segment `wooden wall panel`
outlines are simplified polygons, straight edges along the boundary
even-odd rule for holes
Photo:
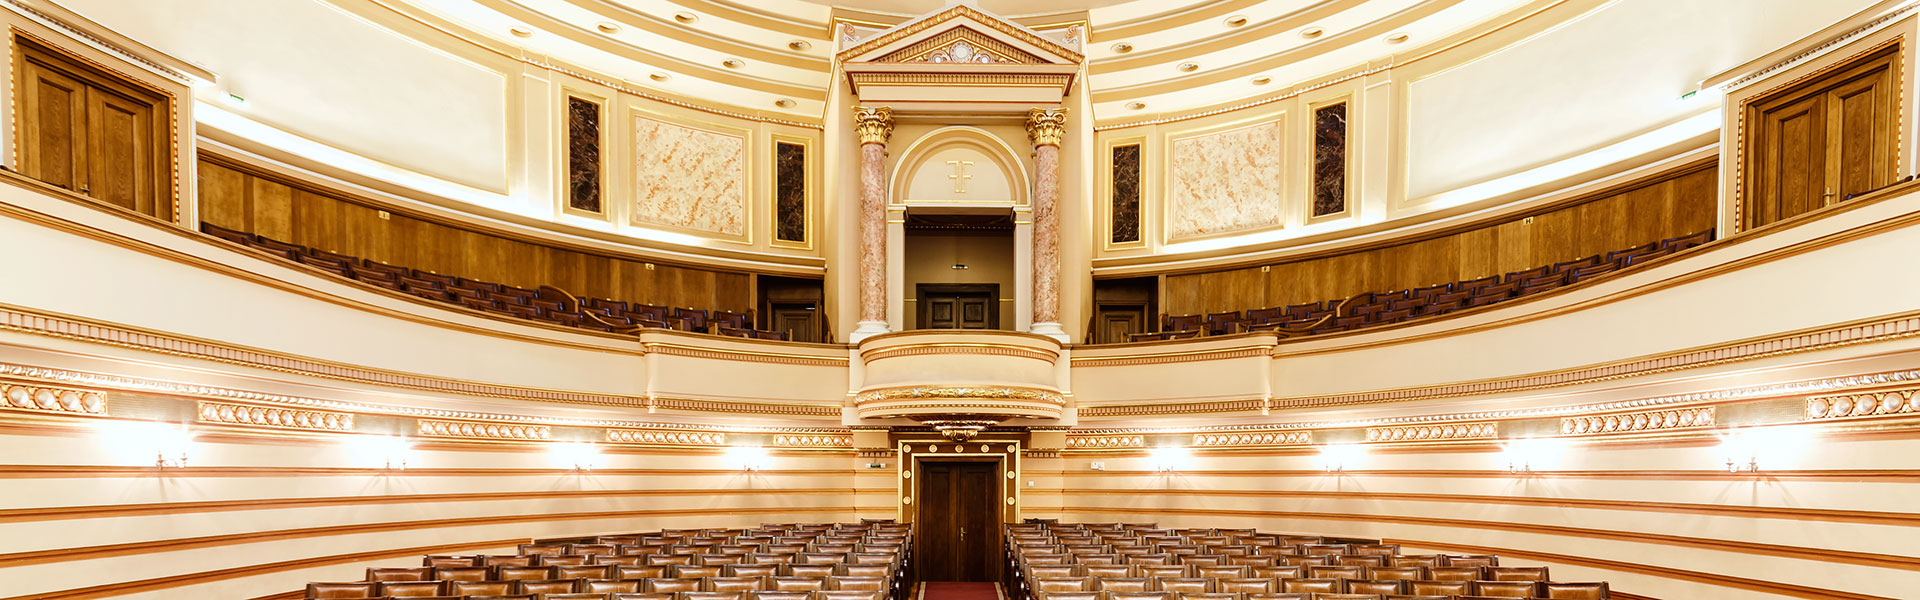
[[[319,190],[299,188],[220,162],[202,159],[199,164],[201,214],[207,223],[314,248],[432,272],[529,288],[550,284],[576,294],[682,307],[745,311],[755,308],[748,274],[642,262],[556,247],[465,229],[395,213],[382,220],[380,209]]]
[[[1162,306],[1166,314],[1194,314],[1306,303],[1346,297],[1366,292],[1398,290],[1503,274],[1576,259],[1711,229],[1717,216],[1717,169],[1709,163],[1690,167],[1543,213],[1492,223],[1435,237],[1329,256],[1319,256],[1271,265],[1264,273],[1257,267],[1168,275]]]

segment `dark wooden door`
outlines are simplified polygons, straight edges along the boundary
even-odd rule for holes
[[[1098,306],[1096,343],[1115,343],[1128,341],[1131,334],[1145,332],[1147,321],[1147,308],[1144,304],[1126,305],[1103,305]]]
[[[999,524],[997,519],[999,490],[998,464],[993,462],[922,462],[915,532],[919,540],[918,571],[924,581],[997,581]]]
[[[1753,228],[1843,201],[1850,195],[1870,191],[1892,183],[1897,171],[1896,154],[1898,119],[1898,52],[1890,47],[1794,87],[1751,102],[1746,108],[1751,127],[1745,182],[1745,228]]]
[[[999,319],[997,308],[997,285],[950,284],[932,285],[923,284],[918,288],[919,329],[993,329],[998,327]]]

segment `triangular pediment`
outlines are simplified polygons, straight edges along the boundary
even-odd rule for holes
[[[1077,65],[1085,59],[1082,55],[1047,38],[1035,31],[968,6],[958,5],[896,26],[840,53],[841,60],[846,63],[951,63],[974,64]]]

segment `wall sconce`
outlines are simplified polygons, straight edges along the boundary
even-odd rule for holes
[[[1185,447],[1163,447],[1152,450],[1149,457],[1149,465],[1153,470],[1163,473],[1170,473],[1187,467],[1191,462],[1191,452]]]
[[[757,446],[737,446],[728,448],[727,455],[730,464],[741,470],[751,472],[762,470],[767,462],[767,453],[764,448]]]
[[[113,421],[103,423],[100,432],[109,448],[117,455],[130,462],[143,462],[150,459],[156,468],[184,468],[188,463],[192,448],[193,434],[185,425],[145,421],[130,422]]]
[[[1535,467],[1551,468],[1565,448],[1564,441],[1551,438],[1523,438],[1511,440],[1504,444],[1502,453],[1510,473],[1531,473]]]
[[[594,444],[585,442],[556,442],[550,449],[556,463],[564,467],[569,467],[577,471],[589,471],[597,467],[600,456],[598,451]]]
[[[383,470],[406,470],[411,448],[410,440],[402,436],[355,436],[345,440],[360,464],[379,464]]]
[[[1364,447],[1356,444],[1328,444],[1323,446],[1320,456],[1323,469],[1327,472],[1342,472],[1349,466],[1357,466],[1365,453]]]
[[[1790,468],[1797,463],[1812,441],[1812,430],[1805,427],[1773,427],[1732,428],[1722,435],[1718,453],[1728,473],[1751,472],[1760,472],[1762,462],[1766,462],[1769,469]]]

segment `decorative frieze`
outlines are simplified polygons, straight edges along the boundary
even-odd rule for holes
[[[1078,412],[1079,417],[1104,417],[1179,414],[1189,414],[1258,411],[1267,408],[1266,400],[1261,399],[1179,403],[1133,404],[1079,407]]]
[[[1144,448],[1144,436],[1138,435],[1096,435],[1092,436],[1067,436],[1065,445],[1070,449],[1107,449]]]
[[[693,446],[726,446],[726,437],[725,433],[669,430],[651,430],[607,429],[605,435],[606,441],[612,443]]]
[[[107,401],[105,395],[99,392],[9,383],[0,385],[0,397],[5,397],[4,408],[60,413],[104,416],[107,411]]]
[[[1840,395],[1808,397],[1806,401],[1805,418],[1809,420],[1818,420],[1852,418],[1920,413],[1920,388],[1909,388]]]
[[[1428,441],[1490,439],[1498,436],[1498,424],[1494,422],[1475,422],[1393,427],[1367,428],[1367,442]]]
[[[423,436],[483,439],[526,440],[547,440],[550,436],[550,427],[541,425],[531,425],[425,420],[419,420],[418,425],[418,434]]]
[[[817,434],[784,434],[773,436],[773,445],[781,447],[820,448],[853,448],[853,437],[849,435]]]
[[[1626,433],[1704,427],[1711,427],[1714,423],[1714,407],[1691,408],[1606,415],[1593,415],[1561,419],[1562,434],[1575,435]]]
[[[324,431],[351,431],[354,427],[354,415],[347,413],[249,405],[219,402],[201,401],[198,405],[199,421],[206,422],[238,425]]]
[[[1306,445],[1314,443],[1312,431],[1269,431],[1267,432],[1246,432],[1211,434],[1194,434],[1192,444],[1196,447],[1254,447],[1296,445]]]

